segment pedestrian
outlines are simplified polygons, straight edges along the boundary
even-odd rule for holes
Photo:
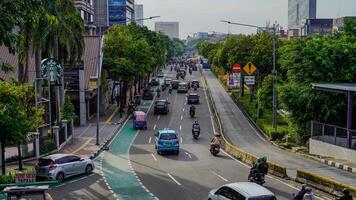
[[[350,194],[350,191],[346,188],[344,188],[343,191],[343,196],[342,196],[336,200],[353,200],[353,198]]]

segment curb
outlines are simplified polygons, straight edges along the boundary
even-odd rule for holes
[[[350,173],[355,173],[356,175],[356,169],[355,167],[351,167],[347,165],[333,161],[332,161],[325,159],[320,159],[321,162],[330,166],[335,167],[339,169],[341,169],[345,171],[352,172]]]

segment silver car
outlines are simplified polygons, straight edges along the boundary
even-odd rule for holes
[[[88,174],[92,173],[94,168],[94,164],[92,160],[83,158],[72,154],[54,154],[39,159],[39,161],[36,166],[36,178],[39,179],[56,180],[59,182],[63,182],[64,179],[72,176],[81,174],[85,173]]]
[[[276,198],[274,194],[270,191],[262,186],[259,185],[255,183],[247,182],[237,182],[239,183],[235,183],[227,184],[217,189],[214,189],[209,192],[208,200],[212,200],[276,200]]]

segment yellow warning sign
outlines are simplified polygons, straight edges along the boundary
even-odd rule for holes
[[[249,62],[250,63],[247,63],[243,69],[245,72],[246,73],[249,75],[252,75],[257,69],[255,65],[253,63]]]

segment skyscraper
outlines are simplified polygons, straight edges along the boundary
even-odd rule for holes
[[[135,20],[137,20],[136,23],[140,26],[144,26],[143,22],[145,22],[141,19],[143,19],[143,5],[140,4],[136,4],[135,7]]]
[[[89,34],[87,35],[92,35],[95,33],[95,29],[96,27],[94,24],[94,12],[93,1],[91,0],[76,0],[75,2],[75,6],[79,11],[81,16],[84,21],[86,32]]]
[[[156,22],[155,25],[155,31],[157,32],[161,32],[163,33],[172,39],[175,38],[179,39],[179,22]]]
[[[135,16],[134,9],[134,0],[108,0],[108,10],[109,22],[109,26],[111,26],[117,24],[127,25],[128,24],[132,21],[134,20],[134,14]]]
[[[315,19],[316,17],[316,0],[289,0],[288,3],[288,29],[290,33],[294,36],[299,36],[300,34],[300,28],[303,26],[307,19]]]

